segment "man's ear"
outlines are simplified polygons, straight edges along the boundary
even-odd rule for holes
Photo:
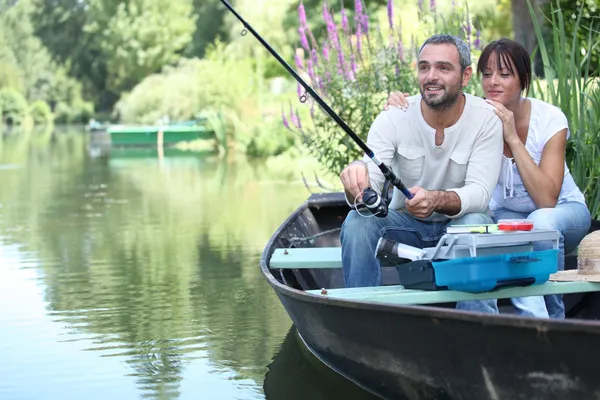
[[[473,70],[471,66],[468,66],[463,73],[462,80],[462,87],[466,87],[470,80],[472,76],[473,72]]]

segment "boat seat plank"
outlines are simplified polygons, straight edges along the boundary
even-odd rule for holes
[[[295,269],[318,268],[342,268],[341,257],[341,247],[315,247],[313,248],[286,248],[288,249],[279,248],[275,250],[270,260],[270,269]]]
[[[495,299],[530,296],[600,291],[600,283],[580,281],[570,282],[549,282],[543,284],[524,287],[510,287],[483,293],[472,293],[448,290],[430,291],[406,289],[399,285],[372,287],[328,289],[326,294],[322,294],[322,290],[308,290],[307,293],[335,299],[406,305],[413,305],[439,303],[473,300]]]
[[[270,260],[270,269],[303,269],[314,268],[318,269],[325,268],[342,268],[341,253],[341,247],[315,247],[311,248],[276,248]]]

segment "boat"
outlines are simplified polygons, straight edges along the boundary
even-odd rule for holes
[[[349,210],[342,193],[313,194],[288,217],[268,241],[260,260],[261,273],[280,299],[306,348],[327,366],[364,389],[383,399],[435,399],[469,400],[492,399],[584,399],[600,397],[600,381],[597,377],[597,361],[600,357],[600,297],[600,283],[582,282],[561,286],[564,282],[549,282],[524,288],[504,288],[491,293],[462,293],[451,291],[407,290],[398,285],[398,274],[395,268],[382,268],[384,286],[373,288],[344,288],[341,267],[339,234],[342,223]],[[554,290],[558,293],[568,293],[564,297],[568,317],[562,321],[522,317],[510,313],[508,298],[527,293]],[[455,310],[455,300],[486,297],[499,297],[502,314],[494,315]],[[576,257],[570,255],[566,260],[566,268],[576,268]],[[592,229],[599,229],[598,222],[594,221]],[[291,257],[282,262],[282,254]]]
[[[109,123],[102,123],[93,119],[92,118],[86,126],[85,125],[85,130],[91,133],[103,132],[107,132],[106,131],[110,125]]]
[[[107,128],[107,132],[110,136],[110,139],[113,146],[126,145],[143,145],[172,144],[200,139],[215,139],[214,132],[204,125],[199,125],[183,124],[181,125],[142,125],[138,126],[126,125],[112,125]]]

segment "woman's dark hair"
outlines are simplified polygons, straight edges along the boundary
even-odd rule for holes
[[[502,38],[487,45],[482,52],[477,65],[477,70],[479,74],[483,73],[487,66],[490,56],[495,53],[497,56],[497,69],[503,67],[509,70],[513,75],[517,75],[520,81],[521,91],[528,93],[531,82],[531,65],[530,56],[525,48],[517,42],[506,38]],[[517,71],[513,71],[512,65],[513,63]]]

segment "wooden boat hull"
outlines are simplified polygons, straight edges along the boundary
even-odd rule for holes
[[[269,269],[269,258],[274,248],[290,246],[290,239],[317,235],[339,224],[348,209],[339,195],[313,196],[279,228],[268,244],[261,260],[261,271],[278,296],[308,348],[327,365],[366,389],[386,399],[574,399],[600,397],[600,382],[597,378],[596,360],[600,357],[600,322],[580,319],[545,320],[505,315],[485,315],[454,310],[452,303],[435,306],[405,306],[333,299],[309,294],[302,290],[340,285],[340,270],[302,270],[281,272]],[[597,295],[593,294],[566,297],[571,313],[593,318],[598,316]],[[332,233],[316,237],[313,242],[301,242],[301,247],[336,245],[336,234]]]

